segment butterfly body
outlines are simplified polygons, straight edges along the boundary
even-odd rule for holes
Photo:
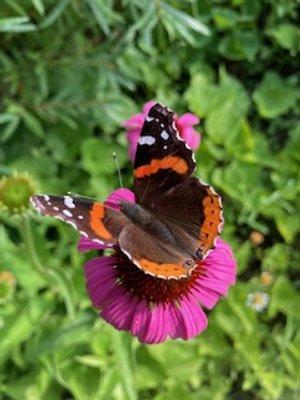
[[[134,166],[134,191],[136,203],[122,200],[118,201],[118,210],[103,204],[80,198],[69,196],[56,196],[40,195],[32,197],[32,204],[43,214],[59,218],[72,225],[83,236],[108,247],[118,245],[124,254],[138,267],[148,274],[165,279],[179,279],[187,277],[198,264],[198,261],[205,257],[214,246],[223,225],[222,206],[220,197],[211,187],[192,176],[196,164],[191,150],[180,137],[175,125],[173,112],[167,108],[158,103],[149,111],[140,136]]]
[[[169,243],[175,243],[175,241],[171,231],[161,222],[153,215],[148,211],[138,204],[134,203],[126,202],[120,202],[120,211],[124,213],[131,222],[137,226],[145,230],[152,235],[157,237],[159,239],[165,241]]]

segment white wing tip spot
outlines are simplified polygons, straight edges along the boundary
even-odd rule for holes
[[[169,139],[169,135],[167,131],[165,130],[163,130],[160,135],[162,139],[167,140]]]
[[[143,136],[140,136],[138,142],[140,145],[144,145],[153,146],[151,145],[155,144],[156,140],[153,136],[147,135]]]
[[[63,212],[63,214],[70,218],[74,216],[73,215],[69,210],[64,209],[62,212]]]
[[[72,197],[68,196],[64,196],[64,203],[66,207],[70,208],[74,208],[76,207],[74,203],[74,199]]]

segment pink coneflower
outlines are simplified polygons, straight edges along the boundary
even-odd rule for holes
[[[227,295],[229,286],[235,283],[236,264],[230,246],[219,238],[216,246],[203,261],[199,261],[198,265],[189,277],[178,280],[174,279],[166,280],[148,275],[135,266],[118,247],[114,247],[114,254],[99,256],[88,261],[85,267],[88,293],[94,306],[100,310],[100,316],[119,330],[129,331],[143,343],[159,343],[164,341],[169,337],[173,339],[180,338],[187,340],[199,334],[206,329],[208,321],[202,307],[212,309],[220,297]],[[134,195],[129,189],[119,189],[112,193],[106,201],[105,204],[118,209],[118,199],[134,202]],[[86,238],[81,238],[78,246],[80,251],[85,251],[91,249],[104,249],[104,246],[95,243]]]
[[[127,131],[127,138],[129,145],[129,155],[133,163],[134,160],[138,141],[141,131],[143,125],[146,117],[150,109],[155,103],[154,101],[148,101],[143,107],[142,113],[135,114],[126,121],[125,121],[123,125]],[[175,115],[175,123],[180,135],[185,142],[189,145],[192,150],[196,150],[199,147],[201,138],[200,134],[192,127],[199,123],[199,118],[195,115],[191,113],[186,113],[179,117]]]

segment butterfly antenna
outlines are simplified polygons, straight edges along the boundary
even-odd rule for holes
[[[123,184],[121,172],[119,164],[118,158],[115,152],[114,151],[113,156],[114,160],[116,164],[118,175],[119,179],[120,187],[123,188]]]
[[[96,201],[96,198],[91,197],[83,195],[69,191],[68,190],[67,195],[74,197],[75,198],[76,198],[88,200]]]

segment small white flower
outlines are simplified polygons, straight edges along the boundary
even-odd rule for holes
[[[248,307],[253,309],[258,312],[262,312],[268,305],[269,303],[269,296],[267,293],[261,292],[256,292],[248,294],[246,302],[246,304]]]

